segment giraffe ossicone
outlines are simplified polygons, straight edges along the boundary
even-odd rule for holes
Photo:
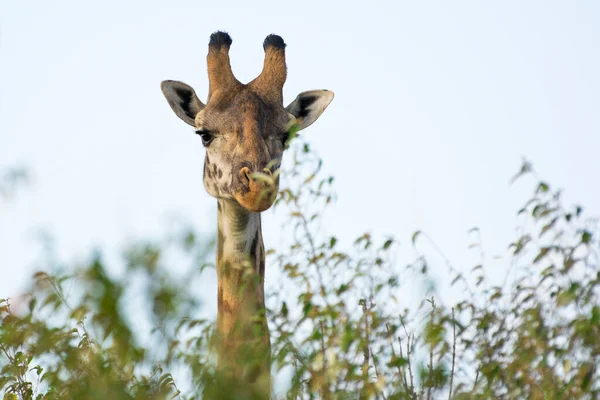
[[[223,343],[218,350],[219,367],[225,369],[241,380],[260,385],[267,391],[270,386],[269,364],[270,360],[269,334],[264,311],[264,247],[262,239],[260,213],[271,207],[278,193],[280,163],[291,132],[297,132],[311,125],[322,113],[334,98],[333,92],[326,90],[313,90],[300,93],[288,106],[284,107],[282,89],[286,80],[285,43],[281,37],[271,34],[262,42],[265,54],[263,69],[259,76],[245,85],[236,79],[230,65],[229,52],[232,42],[231,38],[226,32],[214,32],[210,38],[207,57],[209,88],[206,104],[201,101],[192,87],[182,82],[169,80],[161,82],[162,92],[176,115],[194,128],[206,150],[203,181],[206,191],[218,200],[218,225],[217,258],[218,299],[217,332]],[[260,368],[249,367],[238,355],[249,351],[250,357],[262,357]]]

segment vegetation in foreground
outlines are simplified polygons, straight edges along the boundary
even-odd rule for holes
[[[591,399],[600,397],[600,304],[598,300],[600,284],[599,242],[596,221],[585,217],[582,207],[563,205],[559,192],[537,178],[526,162],[516,178],[527,176],[535,178],[532,196],[518,212],[521,234],[508,248],[510,254],[507,279],[500,283],[487,280],[485,260],[468,269],[450,267],[454,287],[465,297],[452,305],[433,290],[426,292],[419,306],[406,310],[400,298],[407,288],[423,287],[434,278],[425,253],[408,265],[399,265],[393,256],[401,249],[394,237],[378,241],[368,234],[360,235],[351,247],[343,247],[334,236],[323,236],[319,229],[323,212],[335,197],[332,177],[321,178],[320,160],[305,143],[296,140],[293,165],[288,173],[275,208],[287,211],[286,230],[291,235],[285,248],[268,250],[268,268],[276,268],[282,278],[266,289],[272,348],[272,370],[277,379],[272,397],[283,399],[323,398],[328,399]],[[27,296],[0,300],[0,387],[6,399],[178,399],[207,398],[231,399],[260,398],[257,394],[242,392],[216,372],[214,352],[214,321],[205,319],[197,289],[213,267],[214,241],[200,236],[193,227],[182,225],[159,240],[141,240],[125,247],[121,260],[112,266],[101,252],[93,252],[85,265],[62,266],[50,255],[34,276]],[[13,172],[0,182],[0,193],[5,200],[23,174]],[[417,231],[409,240],[415,249],[428,237]],[[482,252],[476,229],[472,230],[474,250]]]

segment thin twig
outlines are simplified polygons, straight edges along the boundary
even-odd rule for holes
[[[398,372],[399,377],[404,386],[407,393],[409,389],[408,384],[406,377],[405,370],[403,371],[399,363],[397,366]],[[391,328],[389,324],[386,324],[386,327],[390,336],[390,345],[393,358],[397,357],[394,349],[394,345],[393,341]],[[399,352],[399,355],[400,359],[403,359],[402,344],[401,339],[402,338],[398,337],[400,354]]]
[[[379,380],[380,376],[377,368],[377,364],[372,349],[370,349],[371,356],[373,360],[374,368],[375,373],[378,380]],[[384,392],[382,390],[381,395],[384,400],[387,400],[387,397],[386,397]]]
[[[453,307],[452,310],[452,314],[453,332],[453,336],[452,359],[452,363],[450,376],[449,393],[448,399],[451,400],[452,396],[453,386],[453,379],[455,371],[455,366],[456,344],[456,334],[455,311]]]
[[[405,367],[403,371],[402,368],[399,364],[398,367],[399,373],[401,377],[401,380],[402,378],[407,393],[411,392],[410,391],[407,378],[406,375],[406,369]],[[398,336],[399,347],[400,353],[400,359],[404,359],[402,348],[402,343],[401,338],[402,337]]]
[[[365,343],[363,349],[363,357],[364,357],[362,369],[363,379],[363,388],[359,397],[361,399],[366,399],[366,392],[368,380],[368,374],[370,359],[370,355],[369,344],[370,340],[369,336],[369,332],[368,313],[369,309],[367,305],[368,299],[363,299],[358,302],[362,306],[364,324],[365,328]]]
[[[407,336],[407,358],[406,356],[407,361],[410,380],[410,390],[411,396],[415,397],[414,396],[415,392],[414,391],[414,383],[410,357],[412,352],[411,339],[411,334],[408,333],[406,326],[402,318],[403,317],[400,317],[401,323]],[[414,334],[413,336],[413,345],[414,343]]]
[[[430,361],[428,367],[429,375],[427,381],[428,379],[427,399],[431,400],[431,391],[433,384],[433,346],[430,351]]]
[[[326,371],[328,366],[327,365],[326,349],[324,339],[325,334],[323,321],[320,321],[321,333],[321,344],[323,357],[323,361],[322,378],[323,379],[322,390],[321,390],[323,399],[327,399],[330,398],[329,389],[329,383],[327,382]]]
[[[432,343],[430,346],[430,358],[428,368],[428,378],[427,399],[430,400],[432,399],[431,394],[432,396],[432,389],[434,385],[433,372],[433,360],[434,346]],[[436,304],[432,296],[431,303],[432,305],[431,318],[433,324],[435,310],[436,308]]]
[[[478,381],[480,371],[480,367],[478,367],[476,373],[475,381],[474,382],[472,391],[474,392],[476,388]]]
[[[369,346],[370,340],[369,330],[368,313],[369,310],[367,304],[367,298],[362,303],[366,337],[365,338],[366,342],[363,351],[364,360],[363,363],[363,378],[366,380],[368,376],[368,372],[370,360]]]

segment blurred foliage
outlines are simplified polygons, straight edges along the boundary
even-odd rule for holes
[[[323,211],[335,198],[332,177],[322,178],[321,161],[304,141],[296,140],[291,152],[292,168],[282,174],[281,193],[275,207],[289,215],[282,230],[287,234],[285,245],[267,252],[268,269],[277,269],[281,279],[267,284],[267,308],[272,347],[272,369],[277,388],[271,397],[283,399],[321,398],[326,399],[572,399],[600,397],[600,331],[598,236],[596,220],[585,218],[582,207],[564,207],[559,193],[538,178],[526,162],[515,179],[525,175],[536,179],[533,195],[518,212],[520,222],[518,238],[511,244],[507,278],[502,284],[486,278],[484,258],[472,268],[451,268],[453,291],[463,295],[461,300],[450,305],[431,290],[416,309],[403,309],[403,293],[433,279],[426,255],[419,254],[407,267],[395,261],[400,243],[394,238],[376,239],[368,234],[360,235],[350,247],[321,232]],[[182,225],[162,239],[129,244],[121,256],[119,274],[109,273],[107,258],[95,251],[84,264],[65,269],[70,274],[49,274],[56,266],[48,265],[35,275],[28,296],[0,300],[0,386],[6,399],[178,399],[207,398],[232,399],[257,398],[255,394],[236,391],[236,384],[218,375],[215,366],[213,319],[202,318],[201,292],[206,292],[207,273],[214,273],[214,242],[200,236],[192,227]],[[428,237],[421,231],[411,236],[414,249]],[[472,247],[483,251],[477,239]],[[469,233],[478,239],[477,228]]]
[[[5,200],[12,199],[16,194],[19,188],[27,184],[30,178],[27,172],[24,168],[17,167],[13,167],[6,170],[0,176],[0,200]]]

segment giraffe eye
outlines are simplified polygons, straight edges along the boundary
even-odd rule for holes
[[[196,135],[197,134],[201,137],[202,143],[205,147],[207,147],[213,139],[213,134],[208,131],[202,130],[198,130],[200,131],[196,131]]]

